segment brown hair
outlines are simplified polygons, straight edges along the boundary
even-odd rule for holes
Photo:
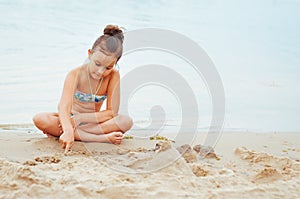
[[[94,43],[92,49],[93,52],[98,46],[102,52],[108,55],[114,54],[117,58],[117,61],[121,58],[123,50],[123,43],[124,37],[123,32],[118,26],[114,25],[107,25],[103,31],[103,35],[98,38]]]

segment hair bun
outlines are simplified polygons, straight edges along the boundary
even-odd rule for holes
[[[116,25],[107,25],[104,30],[103,33],[104,31],[104,35],[114,36],[118,38],[118,40],[119,38],[122,43],[124,39],[123,31]]]

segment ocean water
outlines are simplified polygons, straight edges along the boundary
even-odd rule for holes
[[[208,55],[214,63],[224,86],[226,107],[224,125],[224,130],[253,131],[300,131],[300,87],[300,0],[290,0],[241,1],[235,0],[223,1],[219,0],[207,1],[198,0],[184,1],[168,1],[164,0],[152,1],[99,1],[95,0],[79,1],[68,0],[64,1],[52,0],[0,0],[0,38],[1,42],[0,53],[0,89],[1,93],[0,104],[0,124],[15,124],[32,123],[31,118],[35,113],[45,111],[55,111],[60,98],[64,78],[69,70],[82,64],[86,58],[88,50],[107,24],[116,24],[123,27],[128,31],[152,27],[170,30],[184,35],[197,43]],[[144,50],[124,56],[119,62],[121,78],[131,71],[145,64],[160,64],[170,67],[188,81],[196,97],[199,111],[198,128],[204,130],[210,126],[212,114],[211,96],[205,84],[190,66],[180,58],[168,53],[154,50]],[[146,128],[151,122],[158,118],[151,117],[151,108],[161,106],[165,113],[164,125],[170,130],[178,129],[182,120],[182,107],[177,95],[160,85],[154,83],[142,87],[133,93],[128,104],[128,112],[138,126]]]

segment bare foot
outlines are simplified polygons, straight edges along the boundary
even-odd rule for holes
[[[106,139],[107,137],[108,142],[115,144],[121,144],[123,134],[120,132],[113,132],[111,133],[105,134]]]
[[[44,134],[49,138],[55,137],[54,136],[45,131],[43,131]]]

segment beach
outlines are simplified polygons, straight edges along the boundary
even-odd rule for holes
[[[129,137],[125,138],[120,146],[106,143],[90,143],[76,142],[70,152],[65,155],[56,138],[48,138],[39,131],[28,130],[17,130],[16,126],[2,126],[0,136],[0,198],[141,198],[274,198],[300,198],[300,133],[278,133],[280,132],[264,133],[242,132],[223,132],[215,148],[207,154],[202,155],[196,151],[195,145],[201,146],[202,135],[198,136],[192,143],[186,143],[184,152],[171,141]]]
[[[121,80],[121,86],[125,84],[124,79],[142,66],[153,64],[162,65],[179,74],[190,86],[185,89],[192,89],[197,102],[200,115],[199,128],[209,128],[212,114],[211,95],[206,82],[204,77],[190,64],[191,60],[183,54],[175,55],[171,46],[162,47],[165,52],[144,46],[136,51],[126,51],[126,46],[136,41],[128,41],[131,31],[155,28],[173,31],[184,36],[197,43],[213,61],[223,83],[226,100],[226,120],[224,126],[225,130],[232,129],[247,130],[253,132],[278,131],[300,131],[300,121],[298,115],[300,108],[298,104],[300,97],[299,86],[300,28],[300,4],[296,1],[245,1],[230,0],[225,3],[221,1],[205,2],[194,0],[187,4],[181,1],[159,1],[142,3],[118,1],[114,4],[93,0],[88,2],[74,1],[65,2],[49,0],[38,3],[34,0],[20,1],[14,0],[0,2],[3,19],[0,23],[0,35],[2,45],[0,49],[1,63],[0,89],[6,96],[0,99],[1,108],[0,124],[10,124],[31,123],[34,115],[39,112],[46,111],[55,112],[60,99],[65,78],[68,72],[84,63],[87,57],[87,51],[100,35],[107,24],[114,24],[125,27],[124,53],[118,64]],[[166,122],[180,126],[182,118],[180,106],[185,105],[183,100],[177,101],[181,93],[171,91],[183,84],[176,84],[175,88],[155,80],[130,93],[132,97],[127,106],[120,107],[120,111],[128,112],[137,124],[142,125],[144,120],[148,121],[151,107],[161,105],[166,113]],[[169,73],[168,78],[174,82],[179,81]],[[121,96],[128,95],[128,91],[121,88]],[[171,36],[162,39],[167,42]],[[150,33],[143,38],[149,38]],[[177,15],[184,12],[184,16]],[[173,40],[169,43],[179,42]],[[180,50],[182,45],[177,45]],[[114,14],[110,14],[113,8]],[[196,67],[201,65],[192,64]]]
[[[0,27],[1,46],[0,51],[0,89],[4,96],[0,98],[0,198],[130,198],[288,198],[300,198],[300,94],[299,90],[300,58],[300,2],[295,0],[283,1],[268,0],[264,1],[201,1],[193,0],[188,3],[181,1],[116,1],[112,3],[94,0],[85,1],[25,0],[0,1],[1,16]],[[118,114],[130,115],[135,125],[126,133],[121,145],[76,142],[70,151],[65,154],[56,137],[48,138],[32,124],[32,117],[39,112],[56,112],[61,98],[65,78],[70,71],[86,62],[88,57],[88,50],[103,32],[103,28],[110,23],[124,28],[124,54],[115,67],[120,73],[121,101]],[[156,29],[160,34],[153,34],[152,28]],[[218,133],[207,136],[210,130]],[[180,139],[176,139],[180,130]],[[135,31],[142,32],[135,36]]]

